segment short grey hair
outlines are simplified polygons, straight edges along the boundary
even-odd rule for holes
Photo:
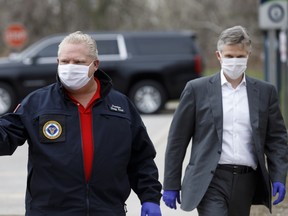
[[[77,44],[85,44],[87,47],[88,51],[88,55],[93,58],[98,59],[98,53],[96,41],[90,35],[82,33],[81,31],[77,31],[75,32],[70,34],[64,38],[61,42],[58,47],[58,57],[64,44],[68,43]]]
[[[248,33],[244,27],[240,26],[235,26],[224,30],[220,35],[217,44],[217,50],[221,52],[224,45],[231,45],[242,44],[243,46],[247,51],[247,52],[251,52],[252,50],[251,41]]]

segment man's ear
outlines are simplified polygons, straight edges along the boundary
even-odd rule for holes
[[[218,60],[221,62],[221,56],[220,51],[216,51],[215,53]]]
[[[96,60],[94,60],[93,64],[96,72],[97,69],[98,70],[100,62],[97,58]]]
[[[100,63],[100,61],[99,60],[95,60],[94,62],[94,66],[98,68]]]

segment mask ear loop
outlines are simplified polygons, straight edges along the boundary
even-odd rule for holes
[[[91,64],[92,66],[95,60],[94,60],[89,64],[88,68],[89,66],[88,70],[88,74],[89,74]],[[94,71],[90,77],[88,76],[88,78],[92,79],[93,78],[96,71]]]
[[[221,53],[221,51],[218,51],[220,58],[224,58],[223,57]]]
[[[89,67],[94,63],[94,59],[89,65]]]

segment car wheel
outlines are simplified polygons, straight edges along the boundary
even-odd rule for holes
[[[152,114],[158,112],[164,105],[166,101],[166,94],[164,89],[162,85],[159,83],[155,81],[150,80],[147,80],[136,83],[131,89],[129,95],[129,97],[132,101],[136,107],[139,112],[143,114]]]
[[[15,100],[14,93],[11,87],[8,85],[4,83],[0,83],[0,115],[2,115],[12,110],[12,109],[15,104]]]

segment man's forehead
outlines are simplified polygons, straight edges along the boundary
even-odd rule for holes
[[[88,57],[84,56],[78,56],[64,55],[59,55],[59,60],[65,60],[80,61],[86,61]]]
[[[222,48],[222,53],[225,54],[247,54],[248,52],[242,44],[237,44],[233,45],[224,45]]]

